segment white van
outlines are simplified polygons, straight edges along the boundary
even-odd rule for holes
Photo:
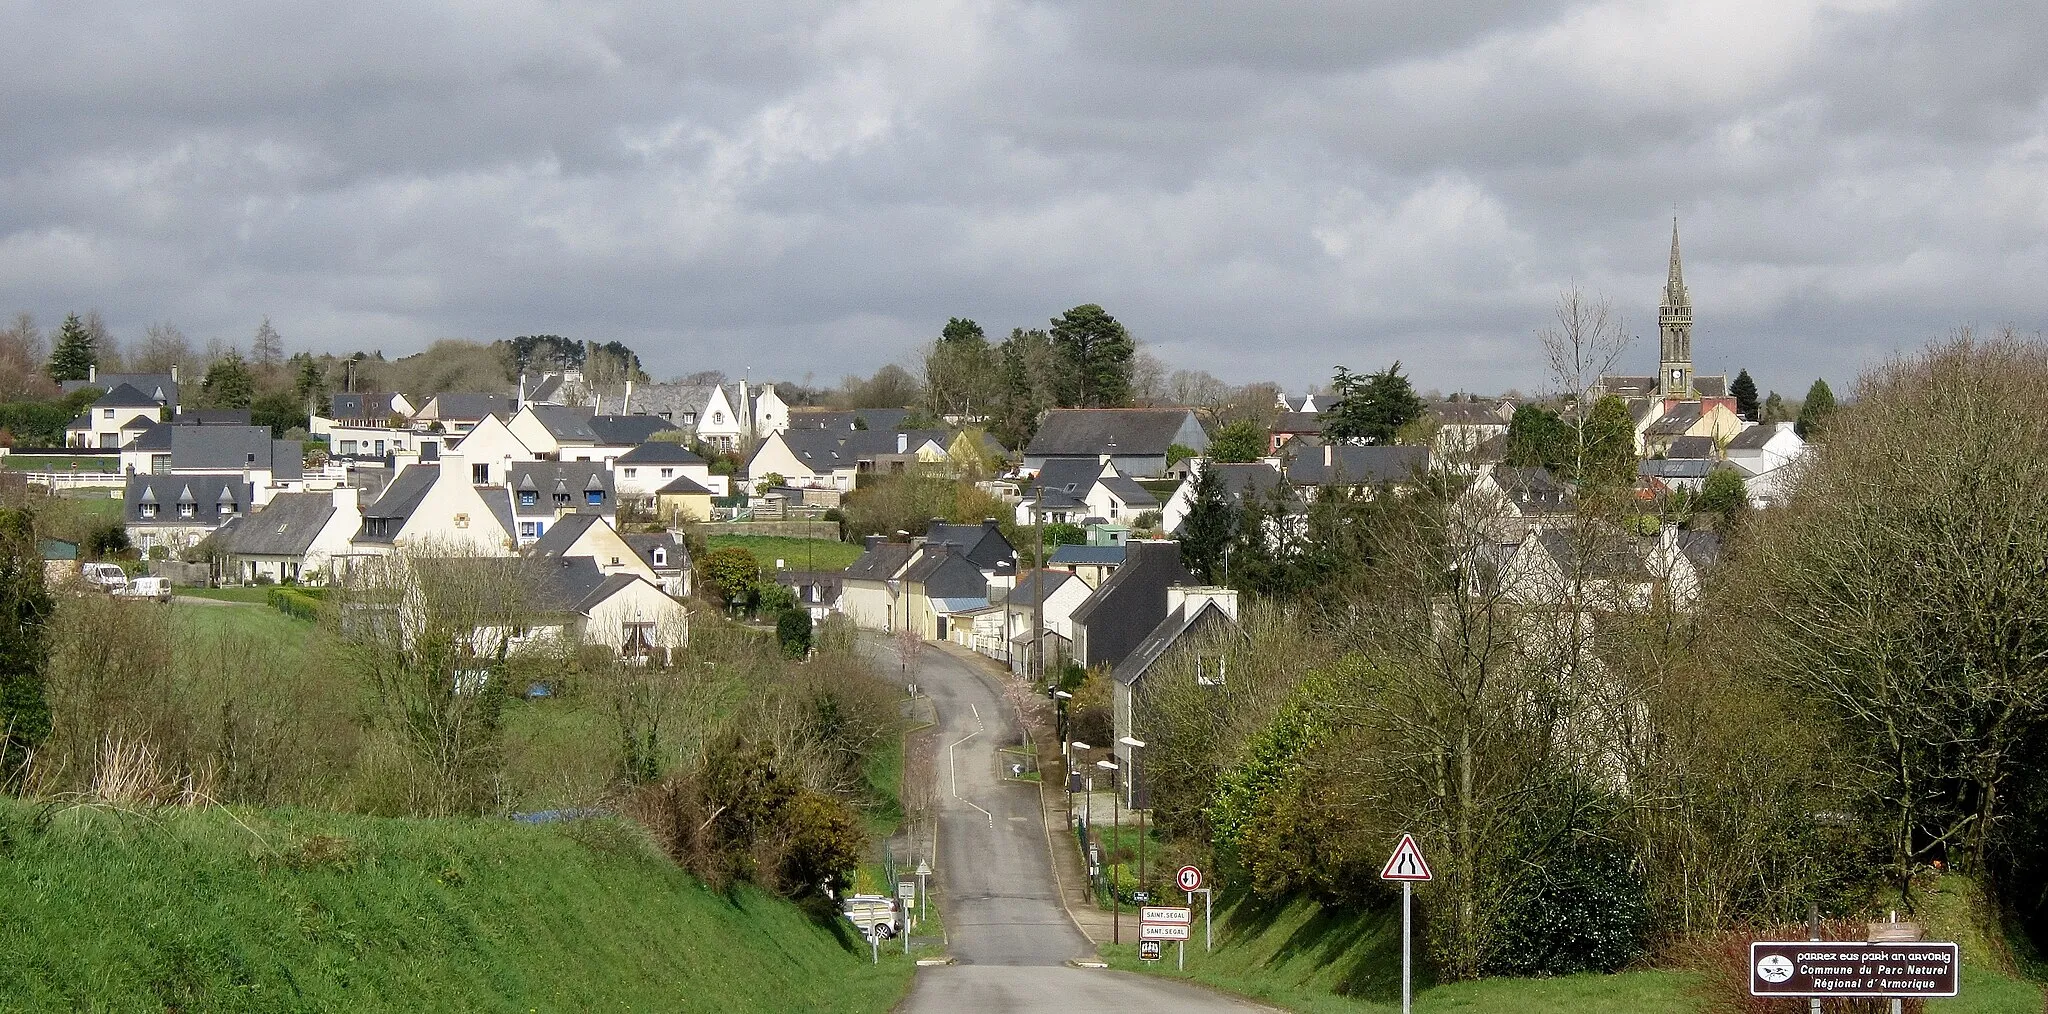
[[[897,931],[898,921],[895,900],[879,895],[852,895],[845,899],[842,906],[843,915],[864,935],[872,933],[885,940],[893,937]]]
[[[114,564],[89,562],[81,564],[81,573],[84,580],[88,585],[105,591],[114,592],[126,587],[128,583],[126,575],[120,566]]]
[[[128,597],[154,599],[159,602],[169,602],[172,594],[170,581],[163,577],[150,576],[137,578],[123,587],[112,590],[114,595]]]

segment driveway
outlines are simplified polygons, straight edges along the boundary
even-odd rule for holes
[[[920,968],[912,991],[900,1010],[912,1014],[965,1011],[1129,1014],[1153,1010],[1212,1012],[1266,1009],[1193,987],[1131,973],[1069,967],[1067,960],[1093,957],[1094,945],[1078,930],[1059,900],[1037,784],[998,778],[995,749],[1021,739],[1014,715],[1002,700],[993,678],[974,664],[927,645],[920,658],[917,682],[933,701],[939,722],[936,765],[939,834],[934,887],[943,909],[952,966]]]

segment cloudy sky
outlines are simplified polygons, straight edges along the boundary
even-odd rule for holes
[[[658,376],[706,368],[821,381],[904,361],[953,314],[1006,334],[1080,302],[1103,303],[1169,364],[1297,387],[1399,358],[1425,388],[1542,387],[1533,335],[1564,285],[1609,295],[1629,321],[1638,372],[1654,369],[1656,305],[1673,211],[1681,218],[1701,372],[1750,368],[1763,386],[1796,393],[1961,323],[2039,328],[2048,306],[2047,4],[1785,0],[1579,3],[1174,2],[532,2],[349,4],[343,17],[273,2],[164,4],[160,2],[0,5],[0,311],[27,309],[46,321],[95,305],[124,338],[156,319],[242,344],[266,313],[294,349],[414,351],[434,339],[548,332],[633,344]]]

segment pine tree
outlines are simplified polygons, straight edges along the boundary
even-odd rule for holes
[[[297,362],[293,391],[299,402],[318,408],[318,403],[326,400],[327,386],[324,374],[318,361],[309,353],[299,353],[292,358]]]
[[[50,376],[57,382],[86,380],[97,363],[98,351],[92,335],[76,313],[67,316],[58,334],[49,365]]]
[[[1062,406],[1099,408],[1124,406],[1130,399],[1136,346],[1125,327],[1097,304],[1086,304],[1074,307],[1053,320],[1048,335],[1064,361],[1057,389]]]
[[[1746,369],[1742,369],[1730,387],[1730,392],[1736,402],[1736,413],[1745,420],[1756,421],[1760,419],[1760,409],[1757,387]]]
[[[1831,390],[1824,379],[1817,379],[1810,388],[1795,424],[1795,432],[1804,440],[1817,440],[1823,435],[1828,418],[1834,413],[1836,406]]]
[[[1761,419],[1762,423],[1769,424],[1792,421],[1790,414],[1787,410],[1782,397],[1773,390],[1766,398],[1763,404]]]
[[[246,409],[252,406],[254,390],[253,378],[248,366],[237,351],[230,350],[226,355],[215,361],[209,369],[202,383],[202,393],[206,402],[214,408]]]
[[[1397,360],[1387,370],[1367,375],[1352,374],[1344,367],[1338,367],[1332,385],[1335,399],[1323,417],[1323,437],[1334,443],[1392,444],[1399,430],[1422,415],[1426,407],[1408,379],[1400,374],[1400,364]]]
[[[48,656],[46,625],[54,603],[45,585],[44,567],[35,537],[32,516],[24,510],[0,508],[0,790],[19,792],[21,772],[30,754],[51,730],[51,714],[45,691]]]
[[[1238,512],[1231,502],[1218,469],[1213,462],[1202,462],[1195,478],[1191,506],[1178,531],[1183,566],[1209,584],[1217,583],[1222,573],[1225,552],[1235,535],[1238,522]]]

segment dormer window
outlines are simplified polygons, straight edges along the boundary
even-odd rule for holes
[[[570,503],[570,496],[566,493],[558,493],[553,495],[553,501],[559,507],[567,507]]]
[[[158,514],[158,505],[151,503],[139,504],[139,516],[145,520],[152,520],[156,518]]]
[[[529,490],[523,490],[519,492],[519,504],[523,507],[534,507],[537,503],[537,492]]]
[[[586,491],[586,501],[588,505],[596,506],[600,506],[604,503],[605,493],[600,489]]]
[[[657,547],[652,552],[652,559],[655,566],[665,566],[667,562],[667,556],[665,548]]]
[[[180,518],[196,518],[197,503],[187,501],[178,503],[178,513]]]

